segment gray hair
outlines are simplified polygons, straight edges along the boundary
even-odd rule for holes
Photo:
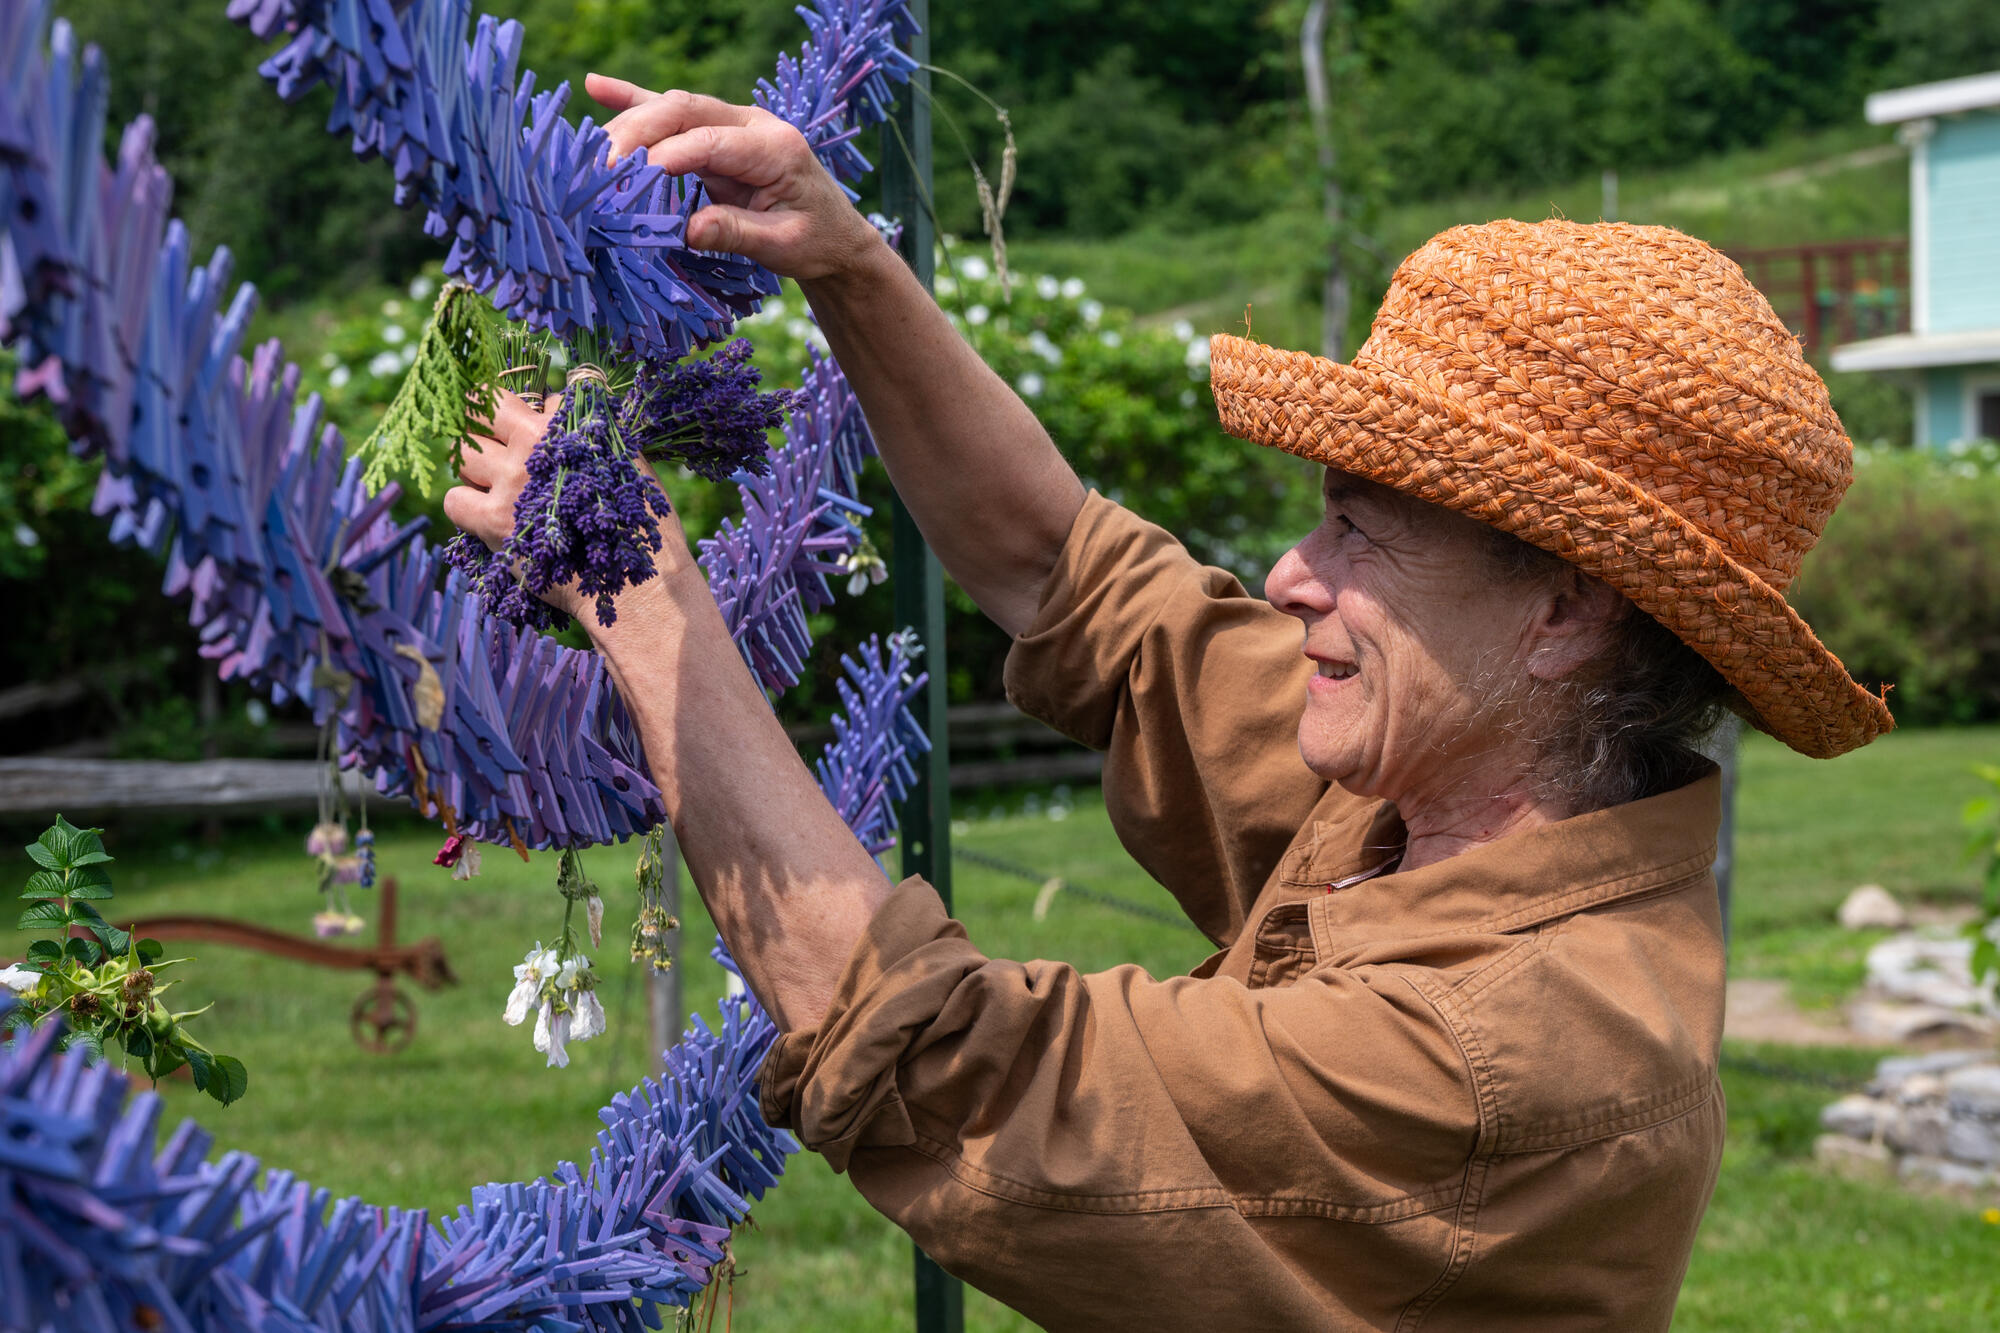
[[[1563,679],[1533,683],[1522,712],[1525,735],[1539,751],[1538,776],[1577,813],[1606,808],[1667,791],[1694,779],[1705,762],[1699,749],[1737,700],[1736,692],[1705,658],[1628,600],[1598,653]],[[1497,573],[1505,580],[1545,586],[1568,576],[1573,568],[1557,556],[1489,527],[1489,550]]]

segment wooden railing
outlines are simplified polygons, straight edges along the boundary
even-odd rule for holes
[[[46,756],[0,757],[0,817],[88,817],[114,812],[183,816],[311,809],[316,805],[322,769],[316,761],[223,759],[190,762]],[[949,710],[953,789],[1033,782],[1098,780],[1103,757],[1070,741],[1005,703],[963,705]],[[795,727],[791,736],[809,758],[832,736],[829,727]]]
[[[1833,345],[1910,331],[1909,246],[1905,237],[1848,240],[1729,252],[1790,328],[1799,335],[1809,355],[1815,355]]]

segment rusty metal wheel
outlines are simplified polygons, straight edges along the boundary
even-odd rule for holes
[[[350,1028],[355,1041],[364,1049],[379,1054],[391,1054],[405,1049],[413,1040],[418,1023],[416,1007],[411,998],[385,978],[357,999],[350,1013]]]

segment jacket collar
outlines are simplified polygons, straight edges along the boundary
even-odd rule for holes
[[[1281,862],[1279,877],[1288,894],[1311,898],[1322,927],[1349,944],[1447,934],[1515,933],[1609,902],[1638,898],[1679,885],[1710,870],[1715,859],[1721,810],[1721,774],[1711,764],[1704,775],[1687,785],[1656,796],[1515,833],[1414,871],[1384,874],[1329,893],[1325,887],[1377,864],[1401,846],[1403,829],[1393,805],[1334,799],[1321,806],[1327,817]]]

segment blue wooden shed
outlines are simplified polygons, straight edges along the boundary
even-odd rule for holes
[[[1866,101],[1869,122],[1900,125],[1899,136],[1911,151],[1910,242],[1911,332],[1838,346],[1830,356],[1834,370],[1889,372],[1913,388],[1915,402],[1914,441],[1935,449],[1977,437],[2000,439],[2000,71],[1872,94]]]

